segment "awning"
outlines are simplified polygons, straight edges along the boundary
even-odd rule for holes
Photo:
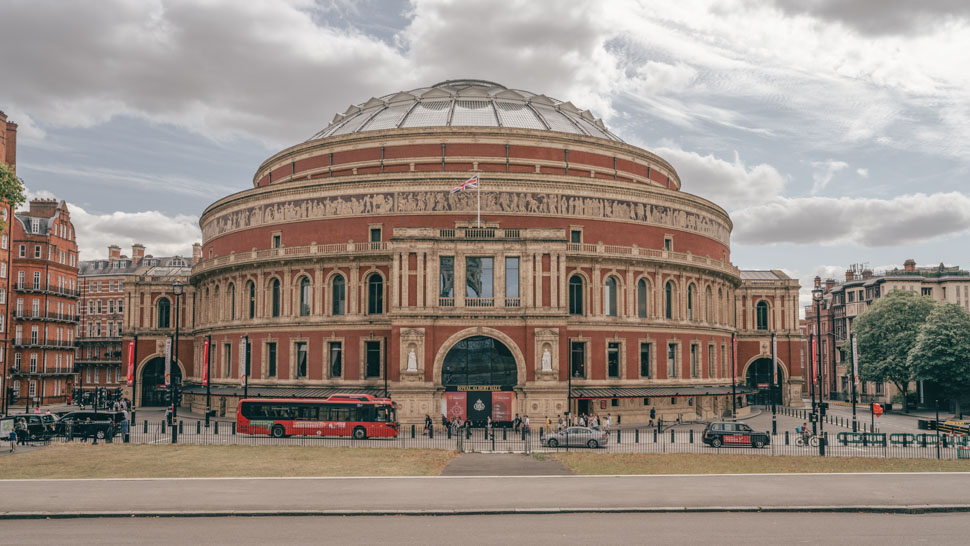
[[[249,386],[248,391],[248,397],[281,398],[327,398],[335,394],[368,394],[377,397],[384,397],[384,390],[380,388],[334,387],[283,387]],[[244,397],[244,388],[236,386],[212,385],[210,393],[214,396],[225,396]],[[206,387],[199,384],[182,385],[181,389],[184,394],[206,394]]]
[[[611,387],[574,387],[571,392],[571,398],[576,399],[645,398],[719,396],[732,394],[732,387],[723,385],[687,385],[683,386],[664,386],[642,387],[629,386]],[[734,392],[739,395],[759,392],[757,390],[745,385],[737,385]]]

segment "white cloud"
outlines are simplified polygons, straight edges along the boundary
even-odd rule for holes
[[[661,147],[653,150],[673,165],[682,180],[682,189],[686,192],[701,196],[729,209],[763,203],[776,197],[783,189],[787,179],[771,165],[761,164],[749,167],[740,158],[739,154],[735,153],[734,160],[730,162],[711,155],[701,155],[695,152],[689,152],[676,147]]]
[[[811,192],[814,195],[825,188],[831,181],[836,173],[848,167],[848,164],[843,161],[830,160],[819,162],[812,162],[812,166],[817,170],[813,175],[813,186]]]
[[[808,197],[804,198],[778,198],[770,202],[741,209],[732,214],[735,226],[733,237],[735,242],[750,244],[792,243],[799,244],[852,244],[868,247],[892,246],[922,242],[945,236],[970,232],[970,196],[957,192],[901,195],[889,199]]]
[[[132,244],[139,243],[146,245],[146,253],[156,256],[168,256],[173,255],[192,256],[192,243],[201,241],[201,233],[197,216],[181,215],[169,216],[157,211],[99,213],[90,213],[83,208],[69,203],[68,206],[77,235],[80,260],[87,260],[107,257],[107,246],[115,244],[127,250]]]
[[[866,168],[860,168],[856,170],[856,172],[860,177],[864,178],[868,178],[869,176],[869,170]]]

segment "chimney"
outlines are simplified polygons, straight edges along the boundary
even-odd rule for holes
[[[58,205],[57,199],[32,199],[29,204],[29,214],[31,217],[46,218],[52,218],[56,212]]]
[[[17,134],[18,124],[11,122],[5,122],[5,128],[1,127],[0,128],[5,130],[5,149],[4,160],[7,165],[16,165],[16,154]]]
[[[867,268],[862,271],[862,276],[863,280],[872,278],[873,274],[872,270]]]
[[[139,264],[145,256],[145,246],[141,244],[132,244],[132,264]]]
[[[113,263],[119,260],[121,256],[120,253],[121,248],[116,245],[110,245],[108,248],[108,260],[109,264]]]
[[[834,279],[830,278],[829,278],[825,280],[825,293],[827,293],[831,291],[834,287],[836,283]]]
[[[192,261],[193,265],[198,263],[201,261],[202,253],[202,247],[200,243],[197,242],[192,244],[192,257],[193,257]]]
[[[846,282],[854,280],[854,272],[851,270],[846,270],[845,277]]]
[[[909,272],[915,272],[916,270],[916,263],[914,259],[907,259],[904,263],[904,271]]]

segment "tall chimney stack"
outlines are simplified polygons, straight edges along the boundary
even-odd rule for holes
[[[139,264],[145,256],[145,246],[141,244],[132,244],[132,264]]]
[[[200,243],[197,242],[192,244],[192,254],[193,260],[192,259],[193,266],[201,261],[202,253],[202,247]]]

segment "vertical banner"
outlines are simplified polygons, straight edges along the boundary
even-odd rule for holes
[[[457,417],[464,421],[467,417],[466,408],[467,396],[467,392],[445,392],[444,395],[446,402],[447,411],[446,416],[450,419]]]
[[[172,352],[172,338],[167,336],[165,343],[165,385],[168,386],[171,384],[171,374]]]
[[[245,337],[240,340],[239,361],[239,367],[240,387],[244,386],[246,382],[246,376],[247,372],[246,367],[247,340]]]
[[[203,355],[202,359],[204,367],[203,370],[203,386],[208,386],[209,382],[209,338],[205,337],[203,343]]]
[[[771,338],[771,350],[773,370],[773,374],[772,385],[774,386],[778,384],[778,372],[777,349],[777,341],[775,333],[772,333]]]
[[[129,342],[127,360],[127,377],[126,382],[129,387],[133,386],[134,376],[135,345],[135,343],[133,340]]]
[[[811,360],[812,376],[812,380],[814,383],[817,379],[817,336],[813,335],[812,339],[811,348]]]
[[[515,396],[515,392],[503,391],[496,391],[492,393],[492,418],[493,422],[508,422],[512,421],[512,406]]]
[[[858,360],[857,342],[854,334],[851,334],[852,367],[853,380],[854,384],[859,385]]]

